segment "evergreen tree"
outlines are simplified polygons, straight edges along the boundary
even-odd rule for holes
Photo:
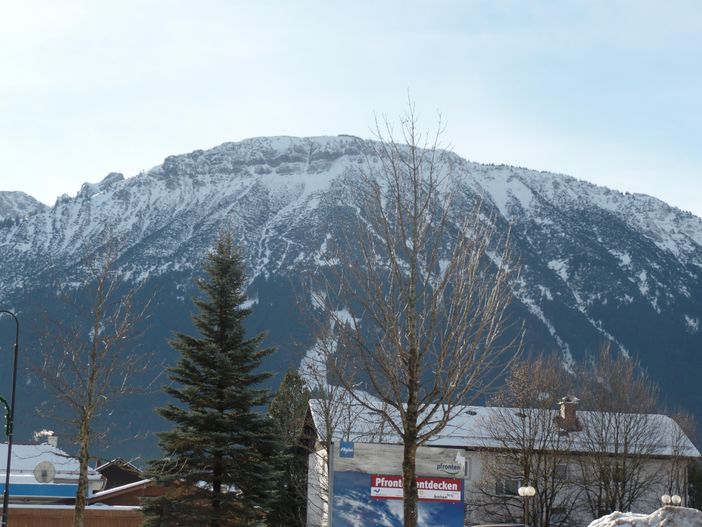
[[[165,496],[146,501],[144,510],[147,526],[204,526],[213,527],[259,525],[275,499],[275,488],[278,476],[274,466],[277,444],[271,420],[256,409],[269,403],[269,393],[259,386],[270,374],[257,372],[262,358],[272,352],[272,348],[260,348],[263,333],[247,340],[243,322],[251,311],[243,307],[245,283],[242,260],[230,233],[223,233],[203,263],[207,276],[196,281],[206,298],[193,301],[199,312],[192,318],[200,337],[178,334],[170,345],[182,355],[177,365],[170,370],[172,384],[165,391],[177,401],[157,411],[176,426],[170,431],[159,434],[160,445],[166,457],[150,463],[149,475],[168,488]]]
[[[304,432],[304,427],[310,395],[304,381],[296,371],[290,370],[285,375],[269,407],[269,414],[273,420],[274,426],[284,450],[280,458],[282,476],[279,482],[278,499],[268,519],[268,525],[276,527],[301,527],[306,524],[307,472],[307,459],[312,449]]]
[[[269,406],[269,414],[273,420],[277,431],[285,448],[297,446],[301,436],[307,411],[310,394],[304,381],[296,370],[289,370],[285,375],[274,398]]]

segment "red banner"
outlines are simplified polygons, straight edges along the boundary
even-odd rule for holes
[[[418,497],[420,501],[434,501],[457,502],[462,501],[463,480],[459,479],[436,477],[417,477]],[[403,499],[402,476],[390,475],[371,475],[371,482],[370,493],[372,498],[377,499]]]

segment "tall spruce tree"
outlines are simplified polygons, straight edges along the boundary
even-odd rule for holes
[[[280,464],[282,471],[282,477],[279,482],[278,501],[274,506],[268,519],[268,525],[278,527],[301,527],[306,524],[307,480],[307,458],[314,449],[314,438],[305,433],[305,422],[310,394],[304,381],[296,370],[289,370],[285,375],[275,396],[269,406],[269,412],[282,445]]]
[[[149,474],[168,489],[164,496],[148,500],[144,509],[147,526],[203,526],[214,527],[259,525],[275,499],[275,488],[278,477],[274,465],[278,443],[271,421],[264,413],[256,410],[269,402],[271,396],[260,385],[270,374],[258,372],[262,358],[272,352],[272,348],[260,348],[263,334],[246,339],[244,321],[251,311],[243,306],[245,300],[243,262],[230,233],[222,233],[203,264],[207,276],[196,282],[206,298],[193,300],[199,312],[192,318],[200,337],[178,333],[170,345],[182,355],[177,366],[169,370],[173,384],[165,391],[177,401],[157,411],[176,426],[171,430],[158,435],[165,458],[150,462]]]

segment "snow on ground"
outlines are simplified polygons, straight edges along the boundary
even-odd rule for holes
[[[609,515],[592,522],[588,527],[698,527],[702,527],[702,514],[699,510],[680,507],[666,506],[648,515],[644,514],[615,512]]]

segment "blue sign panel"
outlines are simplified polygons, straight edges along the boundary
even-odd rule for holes
[[[342,458],[354,458],[354,442],[340,441],[340,447],[339,456]]]
[[[63,498],[74,498],[76,494],[78,486],[75,484],[57,484],[53,483],[45,484],[22,484],[10,483],[9,495],[12,497],[40,497]],[[4,484],[0,484],[0,494],[4,494]]]

